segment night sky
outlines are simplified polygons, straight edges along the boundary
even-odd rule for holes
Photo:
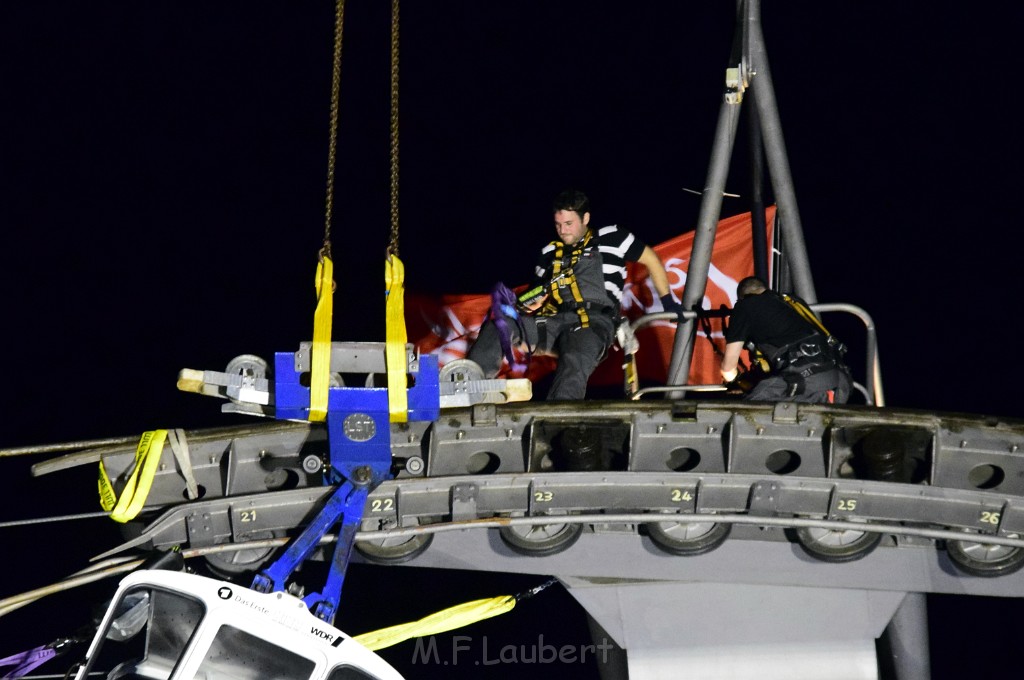
[[[157,427],[204,427],[249,422],[220,415],[218,402],[178,392],[173,384],[181,367],[221,370],[236,354],[291,351],[312,335],[315,260],[323,235],[334,4],[322,2],[6,3],[0,11],[1,158],[0,207],[5,411],[0,448],[130,434]],[[861,305],[876,321],[888,405],[1019,418],[1024,410],[1015,348],[1022,220],[1019,27],[1024,21],[1024,4],[868,0],[842,3],[790,0],[764,8],[764,31],[818,300]],[[589,192],[596,224],[619,223],[653,245],[695,226],[703,188],[733,30],[732,3],[473,2],[405,2],[402,8],[400,241],[409,290],[430,293],[486,292],[496,280],[525,283],[539,247],[552,238],[549,201],[568,185]],[[335,340],[384,340],[382,260],[389,235],[389,3],[351,0],[346,7],[333,245],[336,263]],[[3,595],[52,581],[117,540],[108,526],[70,531],[7,530]],[[5,460],[0,520],[97,509],[92,472],[55,480],[29,480],[27,459]],[[971,620],[1007,637],[1021,627],[1004,625],[1016,602],[945,597],[933,599],[933,633],[956,640]],[[356,568],[352,574],[389,593],[429,589],[438,606],[531,586],[536,579],[497,576],[472,579],[474,591],[443,597],[438,575],[403,571],[404,584],[382,584],[376,569]],[[933,644],[934,678],[999,671],[1007,662],[995,643],[981,659],[955,659],[940,639]],[[722,217],[748,211],[747,149],[743,119],[727,190]],[[0,619],[0,657],[48,640],[27,634],[21,613]],[[565,612],[566,629],[583,626],[568,594],[550,600]],[[42,616],[77,618],[57,604],[39,605]],[[513,628],[532,636],[525,608]]]

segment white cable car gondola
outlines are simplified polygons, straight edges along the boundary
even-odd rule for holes
[[[122,581],[74,678],[84,680],[96,669],[112,668],[106,680],[402,680],[402,676],[379,656],[339,630],[312,615],[301,600],[282,592],[264,594],[230,583],[192,574],[157,570],[144,570],[132,573]]]

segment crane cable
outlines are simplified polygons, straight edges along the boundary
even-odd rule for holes
[[[386,253],[385,268],[386,310],[386,364],[389,416],[390,422],[405,423],[408,419],[407,336],[404,308],[404,266],[399,257],[399,15],[399,0],[392,0],[391,23],[390,124],[390,213],[391,219],[390,238]]]
[[[314,327],[311,360],[309,421],[322,422],[326,419],[330,378],[331,340],[333,313],[333,296],[335,285],[333,278],[333,263],[331,249],[331,228],[333,217],[333,203],[336,157],[343,27],[344,17],[344,0],[336,0],[329,133],[329,140],[324,239],[319,253],[315,282],[317,301],[314,317]]]

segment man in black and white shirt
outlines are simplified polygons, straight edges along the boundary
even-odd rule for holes
[[[665,268],[655,252],[631,233],[616,226],[608,226],[595,230],[590,228],[591,215],[587,196],[580,191],[566,190],[554,200],[554,221],[558,239],[543,247],[530,286],[519,299],[520,319],[526,338],[521,338],[514,317],[508,317],[513,345],[524,341],[533,351],[554,352],[560,357],[548,400],[578,400],[584,398],[588,379],[615,338],[615,325],[625,284],[626,262],[638,262],[647,267],[652,282],[665,310],[676,312],[682,310],[672,297]],[[502,359],[499,331],[493,321],[485,322],[467,357],[481,366],[486,377],[491,378],[500,370]]]

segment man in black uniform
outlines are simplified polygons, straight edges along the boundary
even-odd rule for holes
[[[638,262],[647,267],[651,280],[665,310],[677,313],[681,309],[671,295],[666,270],[655,252],[629,232],[614,225],[590,229],[589,199],[580,191],[566,190],[554,200],[554,224],[559,238],[542,249],[531,284],[519,300],[518,310],[507,309],[503,314],[514,345],[524,341],[532,350],[558,353],[559,359],[554,380],[547,396],[549,400],[579,400],[585,397],[587,381],[615,338],[615,325],[625,284],[626,262]],[[495,377],[502,362],[501,338],[495,322],[487,320],[466,357],[479,364],[487,378]]]
[[[840,354],[819,327],[806,319],[790,304],[755,277],[747,277],[738,284],[737,293],[738,300],[732,312],[725,336],[727,345],[721,365],[722,378],[728,383],[736,379],[739,356],[746,343],[753,343],[764,356],[771,372],[746,395],[745,399],[763,401],[792,401],[818,403],[846,403],[850,393],[851,382],[848,370],[842,362]]]

